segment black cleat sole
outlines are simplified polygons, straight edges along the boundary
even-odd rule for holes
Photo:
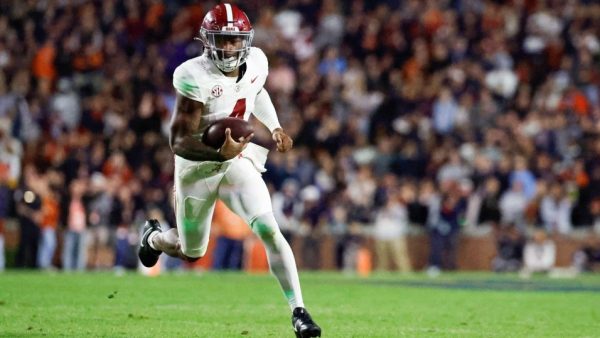
[[[309,329],[302,333],[295,331],[294,330],[295,333],[297,338],[304,338],[321,337],[321,330],[317,329]]]
[[[143,233],[138,252],[138,256],[141,262],[144,266],[149,268],[154,266],[158,261],[161,251],[155,250],[151,248],[148,242],[148,238],[151,233],[157,231],[162,233],[159,221],[152,219],[146,222],[143,229]]]
[[[292,319],[292,323],[295,334],[297,338],[304,338],[321,337],[321,329],[312,319],[309,313],[302,307],[298,307],[293,310]]]

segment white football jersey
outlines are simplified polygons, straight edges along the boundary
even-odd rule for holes
[[[230,116],[248,120],[254,109],[256,96],[264,86],[268,73],[268,62],[265,54],[260,48],[252,47],[246,62],[246,72],[238,82],[236,77],[227,77],[218,69],[206,54],[196,57],[185,62],[175,69],[173,77],[173,85],[178,93],[186,97],[203,103],[205,107],[205,113],[200,124],[205,125],[209,122]]]

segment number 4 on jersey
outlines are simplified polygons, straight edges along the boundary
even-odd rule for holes
[[[228,116],[236,118],[243,119],[246,109],[246,99],[244,98],[240,98],[236,103],[231,114]]]

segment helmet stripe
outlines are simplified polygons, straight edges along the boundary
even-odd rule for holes
[[[227,20],[227,26],[229,27],[233,27],[233,23],[234,21],[233,17],[233,13],[231,5],[229,3],[225,3],[224,5],[226,10]]]

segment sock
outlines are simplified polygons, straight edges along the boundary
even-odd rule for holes
[[[255,219],[252,223],[252,229],[261,239],[265,247],[271,272],[277,279],[292,311],[297,307],[304,307],[304,306],[297,269],[293,253],[289,245],[281,233],[272,213],[268,213]]]
[[[148,242],[151,248],[155,250],[160,250],[158,249],[157,249],[154,243],[154,237],[160,233],[157,231],[153,231],[148,237]]]
[[[153,249],[161,251],[165,253],[170,256],[179,257],[179,251],[180,246],[179,243],[179,238],[176,227],[163,232],[159,232],[157,231],[150,234],[148,241],[150,245]]]

